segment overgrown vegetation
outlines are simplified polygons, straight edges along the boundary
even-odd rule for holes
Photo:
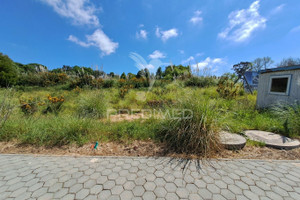
[[[226,74],[222,77],[208,76],[197,76],[192,73],[189,66],[167,66],[164,71],[160,67],[155,74],[151,74],[147,69],[141,70],[136,74],[129,73],[119,76],[111,72],[107,74],[84,67],[74,66],[64,66],[60,69],[48,70],[45,66],[37,64],[24,65],[11,61],[8,57],[1,54],[0,66],[1,86],[5,88],[0,89],[0,141],[15,141],[21,144],[26,144],[49,147],[67,145],[73,143],[80,145],[90,142],[100,141],[109,141],[129,143],[135,140],[149,140],[166,143],[172,152],[208,157],[220,149],[218,133],[223,130],[236,133],[240,133],[247,129],[256,129],[275,132],[294,137],[299,136],[300,109],[299,105],[287,106],[281,106],[275,111],[255,109],[256,94],[245,93],[241,82],[235,83],[237,78],[235,74]],[[115,117],[120,113],[131,114],[143,114],[147,118],[131,120],[120,120],[114,121],[107,117],[108,112]],[[15,92],[5,86],[14,86]],[[178,111],[185,111],[180,117]]]
[[[217,117],[220,111],[217,109],[214,101],[210,101],[205,98],[198,97],[194,90],[188,97],[181,99],[181,100],[176,107],[179,112],[174,116],[170,117],[162,124],[159,132],[161,137],[162,141],[167,143],[170,148],[177,153],[192,154],[201,155],[204,157],[209,157],[213,153],[220,149],[219,142],[219,138],[218,134],[220,130],[220,125]]]
[[[284,132],[285,135],[295,137],[300,136],[300,104],[298,103],[296,103],[291,105],[282,103],[275,106],[273,107],[273,111],[275,115],[276,115],[281,119],[282,119],[285,131]]]

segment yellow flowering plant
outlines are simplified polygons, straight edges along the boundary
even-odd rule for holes
[[[31,115],[38,111],[38,105],[39,105],[43,104],[36,98],[29,97],[31,98],[24,98],[19,100],[20,104],[21,111],[26,115]]]
[[[44,112],[44,113],[48,113],[49,112],[53,113],[57,115],[61,109],[63,104],[65,100],[64,96],[62,95],[59,97],[51,96],[50,93],[47,97],[46,104],[47,106],[45,111]]]

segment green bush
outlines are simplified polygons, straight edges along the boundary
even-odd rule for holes
[[[185,81],[185,86],[201,87],[205,87],[216,86],[217,84],[217,82],[215,78],[211,77],[198,77],[194,76],[190,78]]]
[[[104,80],[103,84],[103,88],[110,88],[115,86],[116,85],[116,81],[112,79],[106,79],[108,80]]]
[[[272,111],[282,120],[285,131],[285,135],[291,137],[300,136],[300,103],[296,103],[291,105],[282,103],[274,106],[273,105]]]
[[[9,57],[0,53],[0,87],[6,87],[15,85],[17,80],[17,72],[15,64]]]

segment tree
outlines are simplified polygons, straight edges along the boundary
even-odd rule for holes
[[[253,93],[251,87],[248,82],[245,76],[245,72],[247,71],[251,71],[253,68],[253,66],[251,62],[240,62],[240,63],[233,65],[233,69],[237,75],[238,77],[234,83],[235,85],[241,78],[246,84],[246,85],[251,93],[251,94]]]
[[[115,75],[114,72],[110,72],[109,75],[111,78],[114,78]]]
[[[136,78],[141,78],[145,76],[145,70],[143,69],[141,70],[139,70],[136,76]]]
[[[17,72],[15,64],[8,56],[1,53],[0,54],[0,85],[1,87],[5,87],[10,86],[15,84],[17,80]]]
[[[126,74],[124,72],[122,73],[120,78],[126,80]]]
[[[258,71],[262,69],[266,69],[270,67],[270,65],[274,63],[274,61],[269,57],[264,57],[262,58],[257,58],[252,62],[253,68],[253,70]]]
[[[162,69],[160,66],[157,70],[156,75],[156,79],[161,79],[162,77],[162,72],[163,74]]]
[[[136,75],[132,73],[128,73],[127,76],[129,80],[135,77],[136,77]]]
[[[286,67],[291,66],[300,65],[300,58],[295,58],[289,57],[291,58],[286,58],[282,60],[278,65],[277,63],[277,67]]]

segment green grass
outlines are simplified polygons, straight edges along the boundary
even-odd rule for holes
[[[119,88],[93,89],[84,89],[79,92],[72,90],[67,90],[68,86],[60,86],[43,88],[35,87],[28,87],[16,90],[14,96],[10,97],[9,102],[14,108],[4,126],[0,127],[0,141],[15,141],[19,143],[41,146],[59,146],[73,143],[80,145],[90,142],[100,141],[129,142],[136,140],[150,140],[168,143],[170,147],[181,153],[188,153],[209,154],[210,150],[218,149],[218,138],[216,133],[220,130],[230,131],[236,133],[240,133],[247,129],[256,129],[275,132],[293,137],[299,136],[299,107],[287,108],[282,112],[273,112],[269,110],[255,110],[256,94],[242,94],[233,99],[225,99],[220,97],[215,87],[200,88],[196,87],[185,87],[183,81],[176,81],[171,83],[156,87],[149,91],[145,89],[130,89],[123,99],[119,97]],[[151,119],[147,120],[127,121],[112,123],[104,120],[107,109],[160,109],[164,111],[183,108],[194,110],[195,116],[190,120]],[[21,111],[19,104],[19,98],[34,98],[46,100],[48,94],[55,96],[64,95],[65,101],[57,116],[51,113],[43,114],[43,106],[39,107],[37,112],[29,116],[25,116]],[[158,107],[148,103],[152,101],[164,102]],[[0,101],[4,96],[6,89],[0,89]]]

